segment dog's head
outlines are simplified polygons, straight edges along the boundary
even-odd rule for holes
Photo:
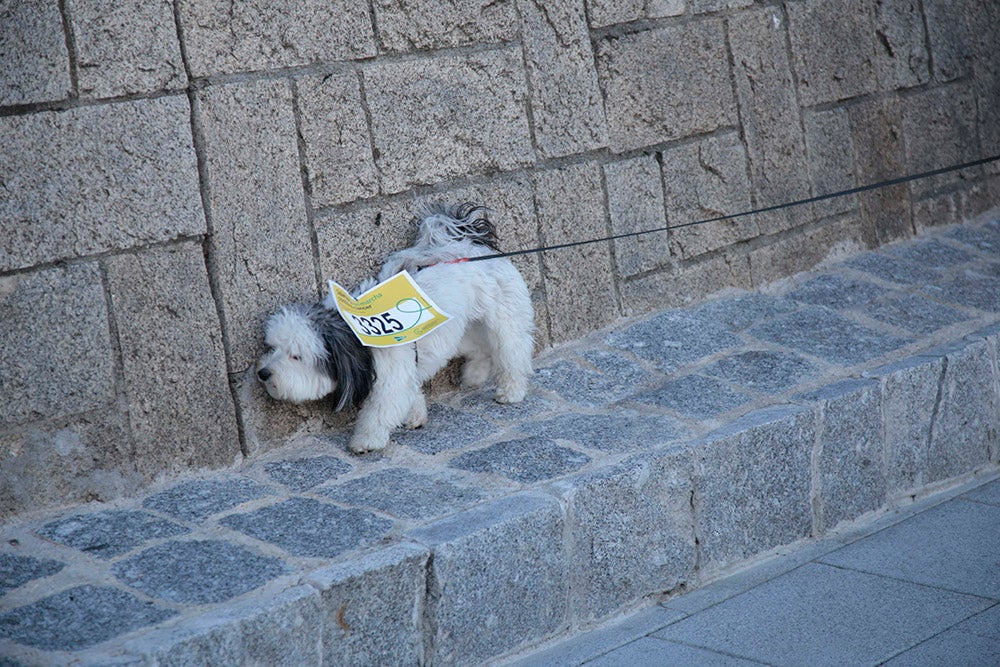
[[[327,309],[321,304],[284,307],[269,318],[265,327],[265,342],[270,349],[258,361],[256,374],[258,379],[273,398],[297,403],[322,398],[332,393],[337,411],[351,404],[357,406],[366,398],[374,382],[371,352],[360,344],[336,310]]]

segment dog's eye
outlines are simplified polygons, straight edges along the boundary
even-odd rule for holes
[[[301,357],[298,355],[291,355],[291,359],[298,362],[301,361]]]

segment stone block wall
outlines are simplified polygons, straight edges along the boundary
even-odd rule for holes
[[[305,431],[343,422],[324,406],[278,407],[263,395],[248,372],[261,349],[261,322],[278,303],[317,298],[329,276],[350,285],[374,271],[387,253],[409,243],[414,199],[476,200],[493,207],[506,250],[691,222],[1000,152],[1000,59],[995,48],[1000,8],[982,0],[820,0],[816,1],[686,0],[298,1],[221,3],[193,0],[0,0],[0,352],[0,517],[52,504],[114,497],[161,476],[205,466],[226,466]],[[725,287],[750,288],[808,267],[833,253],[869,247],[978,214],[1000,200],[1000,165],[988,166],[806,207],[516,259],[535,297],[540,347],[565,341],[626,315],[685,302]]]

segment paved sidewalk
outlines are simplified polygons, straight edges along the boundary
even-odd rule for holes
[[[649,667],[657,665],[730,665],[851,666],[874,665],[943,667],[1000,666],[1000,480],[993,475],[927,499],[877,521],[775,557],[697,590],[668,600],[610,625],[572,638],[511,662],[518,667],[551,667],[585,665],[589,667]]]
[[[24,516],[0,526],[0,665],[121,664],[480,664],[571,633],[665,591],[698,589],[727,569],[789,545],[820,539],[805,553],[754,574],[696,591],[635,617],[610,645],[572,658],[586,660],[628,643],[606,659],[641,665],[640,652],[654,650],[729,660],[739,656],[785,664],[850,664],[887,659],[920,644],[919,650],[994,651],[997,636],[966,631],[996,619],[1000,513],[996,483],[837,551],[837,526],[889,511],[929,488],[999,471],[1000,221],[949,228],[848,258],[756,293],[730,292],[703,303],[637,318],[541,355],[529,398],[519,406],[498,406],[488,390],[435,397],[425,429],[396,432],[386,452],[360,457],[347,452],[345,430],[312,435],[235,468],[167,480],[135,497]],[[858,590],[873,594],[870,605],[847,613],[845,595]],[[967,543],[989,545],[975,560],[957,549]],[[896,535],[907,543],[895,551],[883,542]],[[844,623],[819,632],[825,618]]]

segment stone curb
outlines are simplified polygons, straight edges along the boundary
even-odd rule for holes
[[[947,302],[967,323],[941,325],[934,335],[914,336],[895,324],[875,325],[880,305],[902,297],[898,257],[920,255],[918,242],[862,256],[783,286],[784,296],[746,295],[654,315],[542,358],[535,393],[513,412],[497,409],[477,394],[446,397],[432,408],[431,423],[422,431],[399,434],[393,452],[361,459],[346,457],[342,432],[315,442],[325,454],[295,459],[293,450],[243,471],[181,482],[134,502],[19,521],[4,528],[0,562],[0,654],[19,664],[475,664],[494,661],[609,617],[650,597],[692,590],[728,570],[791,544],[826,540],[847,524],[875,518],[921,495],[997,467],[1000,462],[1000,306],[962,305],[973,296],[956,289]],[[943,274],[939,284],[953,288],[964,271],[996,271],[992,258]],[[102,626],[79,629],[81,603]],[[859,265],[875,271],[857,288]],[[864,294],[864,308],[848,297]]]

